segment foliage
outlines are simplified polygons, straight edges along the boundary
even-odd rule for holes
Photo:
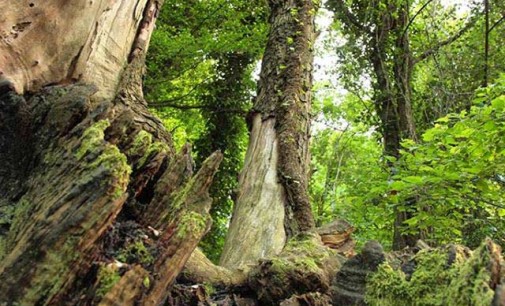
[[[432,243],[441,243],[455,239],[476,246],[484,236],[502,236],[505,226],[500,219],[505,215],[503,200],[503,154],[499,151],[502,146],[503,126],[499,112],[501,82],[474,96],[474,90],[482,84],[484,59],[482,55],[484,23],[482,7],[475,3],[470,4],[469,10],[461,10],[438,1],[413,1],[408,7],[409,23],[403,29],[387,29],[389,35],[378,48],[383,55],[384,71],[394,78],[395,66],[404,54],[398,49],[397,38],[407,34],[409,47],[408,54],[414,61],[410,83],[412,105],[420,142],[404,141],[399,160],[386,156],[381,138],[382,129],[376,101],[384,92],[378,92],[377,75],[369,54],[374,51],[373,38],[365,31],[350,23],[344,10],[336,10],[338,2],[347,4],[357,23],[372,32],[382,19],[398,20],[406,2],[328,0],[327,4],[336,13],[331,37],[339,39],[337,70],[342,84],[349,93],[316,95],[313,113],[317,123],[311,145],[313,171],[311,180],[310,194],[318,224],[329,221],[337,216],[350,220],[356,227],[358,244],[370,239],[379,239],[389,248],[395,209],[408,210],[413,216],[404,225],[405,232],[424,231]],[[224,152],[224,160],[211,188],[211,195],[215,200],[211,213],[214,221],[212,229],[201,245],[213,262],[218,260],[231,210],[238,175],[247,143],[247,130],[245,119],[254,91],[253,69],[263,50],[267,28],[267,9],[262,1],[247,2],[239,0],[185,1],[167,0],[161,13],[147,59],[147,76],[144,88],[150,105],[172,133],[178,148],[188,141],[195,145],[194,154],[197,167],[216,149]],[[489,78],[495,78],[502,69],[505,49],[499,48],[503,5],[496,1],[491,1],[490,19],[493,30],[489,32],[490,52],[488,60]],[[414,60],[470,23],[471,27],[452,43],[437,49],[422,61]],[[408,207],[405,200],[416,198],[416,206]],[[330,84],[315,84],[323,89]]]
[[[310,193],[313,210],[318,225],[331,221],[337,217],[350,221],[356,229],[354,236],[357,240],[359,247],[369,240],[378,238],[387,248],[391,243],[392,217],[391,210],[377,204],[383,204],[376,190],[387,183],[388,175],[382,156],[382,145],[376,134],[362,119],[362,115],[370,105],[368,101],[363,101],[350,94],[343,96],[340,104],[336,105],[337,101],[332,93],[328,94],[317,94],[314,101],[314,111],[318,116],[315,123],[325,128],[315,130],[311,141],[312,173],[310,184]]]
[[[436,244],[452,241],[461,241],[471,246],[477,246],[484,237],[490,236],[505,244],[502,239],[505,226],[502,218],[505,214],[504,191],[505,137],[504,112],[505,75],[494,85],[478,91],[471,110],[450,114],[439,119],[434,127],[423,133],[421,142],[417,143],[408,140],[403,143],[402,157],[398,160],[390,159],[395,165],[396,173],[392,177],[381,163],[382,158],[381,145],[370,133],[363,132],[359,127],[349,126],[342,131],[335,131],[330,128],[318,131],[313,138],[312,151],[312,167],[316,169],[312,176],[311,194],[314,211],[319,223],[331,220],[337,216],[347,219],[357,227],[356,235],[359,243],[372,239],[379,239],[388,248],[395,207],[401,210],[408,208],[404,204],[407,199],[416,197],[417,205],[410,208],[413,215],[404,225],[405,232],[421,230],[427,233],[430,242]],[[346,116],[353,113],[341,111],[347,109],[346,103],[355,103],[354,99],[347,99],[341,106],[339,115]]]
[[[266,40],[266,7],[262,1],[219,0],[205,1],[182,1],[170,0],[165,2],[152,42],[147,60],[148,71],[145,86],[147,97],[156,114],[161,117],[165,125],[173,134],[177,147],[181,147],[186,141],[194,144],[194,155],[197,168],[213,151],[220,150],[224,153],[224,159],[210,189],[211,196],[215,199],[211,212],[214,221],[212,229],[202,242],[202,247],[212,260],[217,261],[221,251],[232,204],[232,195],[237,184],[237,180],[247,142],[247,130],[244,117],[250,106],[255,83],[252,79],[254,64],[261,54]]]
[[[398,162],[399,173],[395,176],[390,188],[396,191],[397,204],[403,202],[399,199],[415,195],[417,203],[415,216],[406,222],[410,229],[419,228],[430,232],[430,238],[440,242],[445,242],[456,239],[465,239],[465,243],[474,245],[487,235],[495,236],[502,245],[505,241],[501,240],[505,227],[502,218],[505,214],[504,192],[505,154],[505,76],[502,76],[495,85],[479,91],[471,109],[457,114],[450,114],[437,120],[435,126],[424,133],[420,145],[408,140],[403,143],[404,149],[402,157]],[[477,218],[480,226],[471,223]]]

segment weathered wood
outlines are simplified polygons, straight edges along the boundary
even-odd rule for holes
[[[378,266],[385,261],[385,254],[381,245],[375,241],[370,241],[365,244],[362,252],[344,263],[340,270],[336,275],[332,283],[331,295],[333,304],[338,305],[366,305],[364,302],[364,298],[366,287],[366,280],[369,275],[377,270]]]
[[[171,202],[174,193],[179,187],[184,185],[190,179],[193,174],[193,162],[191,156],[190,145],[185,145],[180,153],[171,160],[167,170],[164,173],[157,182],[154,192],[153,200],[142,213],[141,219],[144,224],[155,228],[162,231],[166,229],[168,225],[164,220],[167,216],[171,212],[167,204]]]
[[[355,255],[354,249],[355,245],[355,241],[352,239],[351,235],[355,229],[347,221],[340,219],[336,220],[317,228],[317,233],[319,234],[324,245],[335,250],[340,254],[346,257],[351,257]]]
[[[300,295],[296,295],[288,299],[281,302],[279,306],[328,306],[332,305],[330,297],[319,292],[311,293]]]
[[[140,295],[149,285],[149,273],[140,266],[138,265],[125,273],[125,275],[115,284],[98,304],[100,306],[115,306],[134,305]]]
[[[208,192],[213,177],[223,157],[221,153],[217,152],[212,155],[206,160],[197,174],[189,181],[184,189],[180,191],[171,205],[172,214],[167,221],[169,225],[158,241],[160,255],[154,265],[153,269],[156,273],[154,275],[153,285],[142,300],[143,305],[158,305],[164,301],[168,294],[168,289],[173,283],[203,236],[210,228],[212,221],[209,212],[212,202]]]
[[[134,45],[141,38],[148,41],[151,29],[145,26],[147,12],[151,9],[145,10],[148,0],[140,0],[124,2],[120,1],[90,1],[84,0],[74,1],[71,6],[64,0],[55,0],[39,2],[23,2],[13,3],[3,0],[0,4],[6,11],[0,23],[1,34],[0,53],[1,79],[12,82],[18,93],[38,90],[44,85],[58,83],[70,83],[78,80],[88,83],[95,83],[100,85],[97,96],[109,99],[113,98],[123,70]],[[161,1],[154,1],[158,6]],[[34,41],[41,42],[34,46]],[[147,30],[138,32],[139,28]]]
[[[220,153],[215,153],[192,179],[192,163],[188,146],[176,157],[170,136],[160,121],[149,113],[142,95],[142,77],[145,53],[161,1],[143,0],[111,3],[82,1],[71,6],[54,1],[32,4],[32,10],[20,8],[7,15],[2,25],[33,18],[21,28],[16,27],[0,42],[2,77],[0,108],[0,152],[0,177],[0,213],[7,215],[0,224],[0,278],[0,303],[29,305],[94,304],[102,293],[102,305],[133,305],[143,296],[145,304],[159,304],[210,224],[208,212],[211,202],[207,190],[222,157]],[[122,269],[110,271],[109,278],[100,271],[116,262]],[[35,49],[30,45],[34,36],[45,42]],[[56,16],[49,36],[47,20],[47,15]],[[18,60],[31,60],[37,55],[37,65],[27,66]],[[26,100],[20,93],[28,90],[40,90]],[[128,264],[118,262],[118,258],[132,262]],[[53,82],[59,85],[40,88]],[[120,229],[133,230],[125,235]],[[13,165],[26,165],[18,168]]]
[[[247,281],[247,276],[242,270],[229,270],[224,267],[213,264],[203,253],[198,247],[191,255],[186,264],[183,271],[182,276],[185,282],[196,283],[204,283],[219,287],[237,287],[245,285]]]
[[[104,140],[104,131],[109,124],[107,120],[101,120],[94,123],[85,120],[74,127],[67,137],[59,138],[58,135],[72,127],[62,124],[55,130],[44,130],[44,125],[55,129],[66,117],[56,110],[58,105],[79,98],[82,106],[73,111],[84,111],[88,110],[89,96],[94,92],[84,85],[67,88],[55,87],[33,97],[29,102],[35,115],[39,116],[38,111],[47,112],[40,126],[34,124],[33,129],[41,129],[38,133],[34,130],[36,149],[31,162],[39,162],[33,169],[24,194],[17,202],[13,214],[14,219],[5,238],[4,257],[0,265],[0,274],[3,280],[0,286],[0,292],[7,292],[6,301],[27,304],[37,303],[46,304],[53,300],[58,301],[61,293],[68,289],[77,276],[79,270],[89,266],[90,256],[94,248],[94,244],[109,226],[119,212],[127,197],[126,190],[131,170],[124,155],[114,146]],[[44,109],[38,100],[44,97],[54,98],[49,112]]]
[[[249,145],[246,155],[244,166],[239,179],[239,193],[234,208],[233,214],[220,261],[220,265],[229,268],[236,268],[245,269],[248,264],[254,264],[259,258],[271,256],[280,253],[286,241],[286,235],[284,229],[285,196],[283,188],[279,181],[277,174],[278,162],[278,150],[277,137],[275,133],[275,119],[262,120],[261,116],[258,114],[253,117],[253,127],[251,132]]]

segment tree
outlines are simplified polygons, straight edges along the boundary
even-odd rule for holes
[[[2,301],[8,304],[75,304],[130,305],[140,299],[144,305],[157,305],[165,299],[168,289],[210,224],[208,212],[212,200],[207,191],[222,157],[220,153],[213,154],[193,177],[189,149],[175,155],[171,137],[159,120],[150,114],[142,94],[142,74],[145,55],[161,1],[136,1],[108,3],[92,1],[78,1],[71,4],[55,0],[42,3],[15,3],[2,22],[2,28],[11,30],[2,37],[0,65],[2,69],[0,124],[1,193],[2,230],[0,240],[0,266]],[[119,274],[121,266],[112,260],[122,256],[132,264],[126,273]]]
[[[239,191],[221,260],[221,264],[226,267],[239,267],[253,262],[262,257],[277,254],[282,250],[287,239],[301,233],[313,231],[315,227],[308,196],[308,151],[312,78],[313,43],[315,39],[314,20],[318,5],[313,1],[282,1],[270,0],[269,5],[271,10],[270,21],[271,27],[265,52],[263,58],[257,97],[251,115],[251,134],[244,167],[239,182]]]
[[[3,170],[1,193],[2,228],[0,273],[3,281],[0,290],[8,293],[5,302],[27,304],[100,303],[104,305],[131,305],[139,301],[145,305],[156,305],[164,301],[171,285],[211,223],[208,213],[212,200],[207,193],[222,157],[220,152],[213,153],[194,176],[189,146],[176,155],[171,137],[158,119],[150,114],[142,93],[142,76],[147,48],[162,1],[145,2],[119,2],[110,7],[98,2],[82,1],[71,6],[54,1],[28,5],[29,13],[19,5],[4,21],[12,31],[4,40],[2,47],[2,131],[0,155]],[[276,192],[263,195],[278,198],[276,221],[262,221],[268,226],[277,227],[282,237],[274,246],[276,253],[285,245],[284,223],[289,237],[315,230],[307,193],[307,173],[309,120],[314,19],[317,7],[313,1],[270,1],[272,29],[264,60],[259,93],[253,117],[253,144],[267,131],[264,145],[274,152],[272,158],[262,159],[264,152],[249,153],[246,165],[263,165]],[[245,168],[242,186],[251,186],[250,176],[259,176],[260,168]],[[238,207],[248,193],[258,196],[257,186],[243,188]],[[46,17],[57,15],[56,23],[50,23]],[[125,272],[123,263],[114,262],[119,258],[129,264]],[[44,43],[31,48],[36,38]],[[266,245],[265,240],[255,240],[255,244]],[[242,215],[235,213],[235,221]]]
[[[349,44],[356,61],[360,61],[356,66],[363,71],[372,77],[373,101],[377,115],[380,120],[380,132],[383,138],[384,152],[391,175],[394,176],[397,171],[394,161],[400,157],[401,143],[403,139],[417,140],[416,124],[412,107],[412,75],[416,64],[437,52],[441,48],[453,42],[463,35],[475,23],[475,19],[471,20],[453,35],[444,40],[439,41],[427,50],[417,51],[417,56],[411,49],[410,34],[410,27],[417,16],[431,1],[426,2],[412,18],[410,1],[382,1],[372,4],[367,1],[354,1],[350,4],[343,0],[328,1],[329,7],[335,12],[335,16],[342,24],[342,31],[349,40]],[[394,227],[393,248],[398,250],[408,246],[413,246],[417,240],[423,237],[423,233],[403,233],[402,228],[406,220],[412,218],[415,208],[415,198],[410,198],[396,209]]]
[[[256,82],[252,79],[252,70],[261,56],[266,42],[267,26],[267,6],[261,1],[223,0],[195,2],[166,1],[161,13],[146,62],[148,68],[145,84],[149,106],[155,108],[155,112],[164,122],[168,129],[172,130],[178,146],[190,141],[194,146],[195,161],[197,168],[215,150],[221,150],[224,156],[223,161],[210,189],[210,193],[214,200],[211,211],[211,215],[214,221],[211,229],[200,245],[207,256],[218,263],[224,242],[233,203],[233,198],[238,182],[238,176],[243,163],[243,155],[247,146],[248,133],[246,123],[246,114],[252,105],[251,101]]]

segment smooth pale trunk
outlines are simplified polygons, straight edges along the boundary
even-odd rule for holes
[[[277,254],[282,250],[286,240],[286,235],[284,230],[285,202],[284,190],[277,177],[278,151],[278,142],[275,127],[275,119],[271,118],[262,121],[261,114],[256,114],[253,119],[252,129],[244,167],[239,179],[240,191],[235,205],[235,209],[221,259],[220,265],[229,268],[242,268],[249,264],[254,264],[257,259]]]

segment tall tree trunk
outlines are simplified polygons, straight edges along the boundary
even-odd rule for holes
[[[190,151],[187,147],[179,154],[174,153],[171,137],[159,121],[149,113],[142,95],[141,80],[145,54],[161,1],[148,0],[126,1],[52,1],[11,3],[0,26],[10,32],[3,32],[0,47],[2,73],[0,100],[0,208],[2,219],[0,237],[0,304],[41,305],[73,304],[130,305],[136,304],[156,305],[164,301],[167,290],[210,225],[208,189],[222,157],[220,153],[212,154],[196,175],[192,175]],[[125,265],[117,262],[122,253],[124,257],[137,254]],[[134,237],[124,235],[125,228],[134,228]]]
[[[384,155],[396,158],[400,158],[401,140],[406,139],[417,140],[415,124],[412,113],[411,96],[411,79],[413,64],[407,28],[409,21],[408,6],[403,2],[396,7],[388,8],[398,14],[394,15],[388,11],[382,13],[372,36],[373,47],[369,55],[377,82],[374,87],[376,108],[382,124],[382,133],[384,144]],[[407,219],[412,217],[411,209],[415,204],[415,198],[408,198],[401,209],[395,209],[395,215],[393,239],[393,249],[397,250],[409,246],[414,246],[417,240],[421,238],[420,234],[402,234],[402,227]],[[392,176],[396,174],[398,170],[393,162],[387,161]],[[393,53],[393,64],[388,58],[388,52],[391,48]],[[394,42],[394,48],[388,47],[389,42],[392,38]]]
[[[226,267],[234,268],[253,263],[260,258],[279,253],[288,238],[299,233],[308,232],[315,228],[307,191],[309,151],[308,152],[312,76],[313,46],[315,38],[314,20],[317,9],[316,1],[290,0],[286,1],[270,0],[269,5],[271,10],[270,21],[271,27],[262,65],[257,98],[252,113],[252,128],[244,168],[239,180],[239,192],[220,264]]]
[[[409,36],[407,27],[409,23],[408,3],[401,3],[398,7],[398,13],[393,30],[395,37],[395,46],[396,54],[393,66],[393,70],[395,89],[397,118],[399,129],[399,140],[408,139],[417,141],[416,129],[412,111],[411,96],[412,91],[411,86],[411,80],[413,65],[413,60],[410,48]],[[416,208],[416,198],[413,196],[403,202],[404,210],[396,210],[394,226],[393,245],[393,249],[397,250],[405,248],[407,246],[414,246],[418,239],[424,238],[421,232],[413,233],[403,233],[402,229],[405,221],[414,216],[413,212]],[[393,156],[399,157],[401,146],[399,142],[395,144],[395,151]]]

